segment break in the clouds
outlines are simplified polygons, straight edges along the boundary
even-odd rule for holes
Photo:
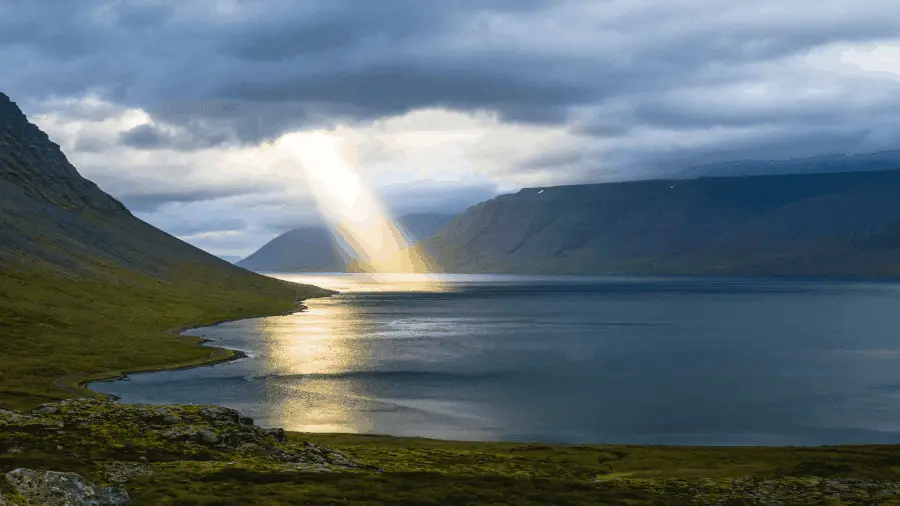
[[[527,186],[641,178],[680,173],[685,166],[738,158],[768,158],[900,148],[900,5],[888,0],[825,0],[816,3],[763,0],[752,2],[633,0],[394,0],[389,2],[256,0],[112,1],[8,0],[0,4],[0,64],[9,71],[0,75],[0,86],[61,144],[79,169],[154,224],[220,254],[245,254],[290,225],[316,222],[316,212],[300,170],[275,152],[271,143],[288,132],[325,130],[354,148],[360,171],[397,212],[456,212],[496,193]]]

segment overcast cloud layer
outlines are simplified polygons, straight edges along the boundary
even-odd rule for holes
[[[387,198],[394,212],[457,212],[498,192],[529,186],[646,178],[676,173],[688,165],[741,158],[773,158],[900,148],[900,4],[887,0],[776,1],[658,0],[390,0],[382,2],[258,0],[101,1],[7,0],[0,3],[0,87],[61,145],[79,169],[150,222],[214,253],[244,255],[291,226],[314,222],[317,216],[300,168],[276,154],[270,143],[288,132],[324,129],[354,148],[361,173]]]

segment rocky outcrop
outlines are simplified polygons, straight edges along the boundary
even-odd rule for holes
[[[31,503],[46,506],[122,506],[132,504],[128,493],[121,489],[110,487],[99,487],[89,482],[79,475],[72,473],[66,473],[50,471],[38,471],[29,469],[19,468],[5,474],[6,480],[15,491]]]
[[[56,447],[60,453],[67,454],[73,449],[96,448],[99,455],[107,455],[115,458],[105,469],[117,477],[109,482],[122,483],[130,477],[151,473],[154,461],[190,460],[221,461],[250,466],[275,466],[285,470],[330,471],[374,468],[359,462],[342,452],[302,441],[292,441],[282,428],[262,428],[234,409],[209,405],[133,405],[89,399],[75,399],[42,405],[28,413],[0,411],[0,431],[21,432],[23,437],[17,444],[19,451],[27,452],[29,443],[37,448]],[[43,434],[39,440],[32,439],[35,433]]]

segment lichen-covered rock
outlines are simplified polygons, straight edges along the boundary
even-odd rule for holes
[[[199,443],[210,445],[218,443],[219,438],[212,431],[205,429],[199,429],[196,433],[196,437]]]
[[[161,431],[157,433],[162,438],[169,442],[186,442],[196,440],[196,429],[189,426],[178,426],[166,431]]]
[[[98,487],[87,481],[77,474],[48,471],[42,471],[20,468],[9,472],[5,476],[7,481],[16,492],[33,504],[39,504],[45,506],[116,506],[127,505],[131,503],[127,492],[118,488]]]
[[[59,413],[59,408],[52,404],[43,404],[34,410],[33,413],[40,415],[55,414]]]
[[[6,441],[5,449],[11,452],[13,447],[21,447],[22,452],[37,451],[71,455],[91,454],[110,461],[153,464],[160,461],[236,461],[248,466],[292,465],[291,469],[298,469],[297,464],[326,466],[331,470],[368,468],[346,455],[329,449],[287,440],[287,433],[281,428],[265,428],[251,424],[252,420],[233,409],[207,405],[135,405],[106,400],[76,399],[47,404],[30,413],[0,412],[0,425],[8,431],[19,432],[22,436]]]
[[[135,477],[152,475],[153,471],[151,467],[143,462],[139,463],[133,462],[114,462],[107,465],[104,475],[106,480],[110,483],[123,484]]]
[[[0,409],[0,427],[10,425],[19,425],[31,420],[31,417],[26,415],[22,415],[13,411],[6,410]]]
[[[266,430],[266,434],[270,435],[272,437],[279,442],[284,442],[286,439],[286,434],[283,428],[273,428]]]
[[[219,406],[204,406],[197,412],[200,416],[206,419],[238,423],[240,419],[240,415],[239,412],[233,409]]]

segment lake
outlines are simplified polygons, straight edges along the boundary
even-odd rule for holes
[[[341,295],[307,301],[308,311],[290,315],[246,320],[188,331],[215,340],[215,345],[245,351],[247,359],[207,367],[133,375],[126,380],[91,384],[91,388],[136,403],[214,403],[239,409],[262,425],[309,432],[355,432],[470,440],[703,445],[792,445],[900,443],[900,283],[880,282],[770,279],[571,277],[468,275],[394,275],[300,274],[273,276],[339,290]]]

